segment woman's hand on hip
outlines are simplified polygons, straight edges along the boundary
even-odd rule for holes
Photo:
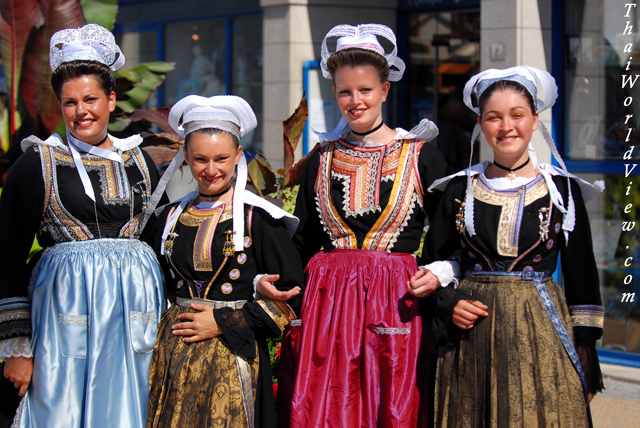
[[[482,317],[488,316],[488,311],[487,313],[488,306],[478,301],[464,300],[460,300],[456,305],[453,312],[452,320],[455,325],[462,329],[471,329],[479,318]]]
[[[210,339],[221,335],[222,333],[217,324],[213,315],[213,310],[210,306],[199,304],[191,304],[191,308],[199,312],[191,313],[184,313],[179,315],[178,319],[185,321],[180,323],[174,324],[172,328],[174,335],[185,336],[182,340],[186,343],[190,343]]]
[[[425,297],[432,293],[440,286],[439,281],[437,276],[427,269],[421,268],[415,273],[407,283],[408,288],[410,293],[417,297]]]
[[[15,388],[19,390],[19,396],[24,396],[29,386],[33,372],[33,361],[31,358],[17,357],[8,357],[5,363],[4,372],[4,377],[8,379],[13,383]]]
[[[274,286],[274,282],[280,278],[280,275],[276,274],[266,274],[261,276],[257,283],[256,290],[260,295],[269,299],[274,300],[287,301],[300,293],[301,289],[297,286],[287,291],[280,291]]]

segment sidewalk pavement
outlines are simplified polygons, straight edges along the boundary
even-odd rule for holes
[[[606,389],[592,400],[591,406],[594,428],[628,428],[640,426],[640,368],[636,368],[607,364],[601,364],[604,383]]]

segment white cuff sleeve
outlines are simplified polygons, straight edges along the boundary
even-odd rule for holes
[[[32,358],[33,356],[32,350],[30,344],[30,338],[25,336],[21,337],[6,339],[0,341],[0,360],[5,360],[10,357],[19,357]]]
[[[257,286],[261,278],[268,274],[259,274],[254,277],[253,284],[254,292],[253,296],[254,298],[254,302],[262,298],[263,296],[259,293],[257,291]]]
[[[459,282],[461,275],[460,264],[456,261],[450,260],[448,261],[436,261],[421,267],[430,271],[437,277],[442,287],[447,287],[451,283],[453,283],[455,289]]]

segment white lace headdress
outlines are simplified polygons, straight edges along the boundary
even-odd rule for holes
[[[230,95],[213,96],[209,98],[196,95],[189,95],[176,103],[171,109],[169,115],[169,125],[182,137],[198,129],[211,128],[220,129],[241,138],[257,126],[257,119],[250,105],[241,97]],[[244,192],[247,181],[247,162],[243,152],[237,167],[237,175],[233,199],[233,239],[235,251],[243,251],[244,229]],[[165,226],[162,239],[161,251],[164,251],[164,243],[173,225],[188,202],[192,201],[198,195],[197,191],[192,193],[192,197],[185,199],[174,211]],[[171,176],[177,167],[181,165],[184,159],[184,151],[180,149],[163,175],[163,179]]]
[[[328,39],[338,37],[336,44],[336,52],[348,48],[358,48],[370,50],[384,56],[390,68],[388,80],[395,82],[401,79],[406,68],[403,60],[397,56],[397,46],[395,33],[388,27],[381,24],[362,24],[354,26],[344,24],[333,27],[326,35],[322,43],[321,52],[321,69],[324,77],[328,79],[332,78],[327,66],[327,62],[333,53],[329,49],[327,43]],[[420,123],[408,132],[400,128],[396,129],[396,138],[411,139],[420,139],[431,140],[438,135],[438,130],[434,123],[427,119],[423,119]],[[313,130],[324,144],[337,139],[350,130],[348,122],[343,116],[334,130],[329,132],[320,132]],[[377,36],[382,36],[391,42],[393,48],[390,53],[386,53],[379,41]]]
[[[374,51],[385,57],[390,68],[389,81],[399,81],[402,77],[406,67],[404,61],[397,56],[397,51],[396,36],[390,28],[381,24],[361,24],[357,26],[345,25],[334,26],[326,35],[322,43],[321,50],[321,61],[320,65],[322,70],[323,76],[328,79],[332,78],[327,67],[327,61],[332,54],[329,50],[327,44],[328,39],[334,37],[339,37],[336,46],[336,51],[348,48],[360,48]],[[389,53],[385,53],[385,50],[379,42],[377,36],[382,36],[391,42],[393,46],[393,50]]]
[[[88,24],[79,28],[60,30],[53,35],[50,41],[50,66],[53,73],[62,63],[77,60],[95,60],[107,66],[113,71],[120,69],[125,64],[125,58],[115,41],[113,34],[105,28],[97,24]]]
[[[463,94],[463,101],[473,111],[480,116],[480,111],[478,103],[482,93],[494,83],[503,80],[507,80],[516,82],[523,86],[531,95],[538,113],[553,107],[558,96],[558,89],[554,78],[550,73],[530,66],[517,66],[501,70],[497,69],[488,69],[474,76],[466,83]],[[562,197],[552,179],[550,171],[539,164],[533,145],[529,142],[528,150],[530,158],[536,170],[544,176],[553,203],[563,215],[563,228],[567,243],[569,233],[575,228],[575,207],[571,192],[571,184],[568,180],[568,199],[566,208]],[[473,156],[473,143],[481,133],[480,124],[476,123],[471,139],[472,145],[470,159],[470,167],[467,171],[467,193],[465,199],[465,222],[467,231],[471,237],[475,235],[474,214],[474,195],[472,181],[471,160]],[[553,156],[561,167],[564,174],[568,176],[568,170],[555,145],[550,133],[542,121],[540,121],[538,127]],[[596,182],[595,186],[602,190],[605,184],[601,182]]]

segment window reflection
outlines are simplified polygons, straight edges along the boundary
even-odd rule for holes
[[[168,74],[165,84],[165,105],[170,106],[185,96],[192,94],[207,96],[226,94],[225,67],[226,56],[225,47],[226,24],[225,19],[214,19],[210,20],[193,21],[169,24],[165,28],[165,60],[177,63],[174,71]]]
[[[450,168],[450,173],[469,167],[470,141],[471,133],[476,122],[476,115],[462,103],[462,91],[468,79],[479,71],[480,52],[479,48],[480,14],[478,10],[469,11],[414,14],[409,15],[409,57],[407,63],[407,77],[409,88],[407,92],[407,108],[412,126],[425,117],[437,123],[440,133],[436,141]]]
[[[587,160],[613,159],[621,160],[622,155],[632,145],[639,146],[640,140],[637,130],[640,123],[640,84],[622,89],[622,74],[634,75],[640,73],[640,52],[623,52],[627,42],[637,46],[638,31],[628,36],[622,33],[628,20],[638,29],[638,14],[633,8],[629,18],[623,17],[618,0],[601,0],[595,1],[575,0],[565,3],[565,31],[564,35],[565,65],[564,79],[565,113],[565,153],[568,158]],[[631,95],[635,101],[625,108],[624,100]],[[626,114],[632,114],[633,118],[625,123]],[[634,154],[636,158],[640,157],[637,150]]]
[[[605,192],[587,204],[593,238],[594,252],[600,276],[601,292],[605,313],[604,335],[601,342],[602,348],[636,353],[640,353],[640,193],[640,176],[630,176],[625,178],[623,174],[580,174],[580,176],[592,182],[596,180],[605,180],[606,186]],[[622,231],[623,222],[637,222],[630,231]],[[635,293],[635,302],[625,301],[625,293]],[[630,203],[633,207],[625,214],[625,209]]]

